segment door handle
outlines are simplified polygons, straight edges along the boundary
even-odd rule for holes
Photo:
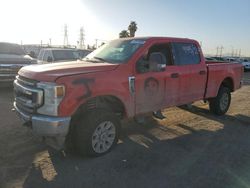
[[[206,73],[207,72],[203,70],[198,73],[201,75],[205,75]]]
[[[135,92],[135,77],[134,76],[130,76],[129,78],[128,76],[129,86],[129,90],[131,95],[133,95]]]
[[[172,73],[171,76],[171,78],[178,78],[179,77],[179,73]]]

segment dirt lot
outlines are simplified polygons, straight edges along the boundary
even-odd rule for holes
[[[31,132],[21,125],[15,113],[11,112],[13,98],[11,88],[0,88],[0,187],[23,187],[27,188],[52,187],[85,187],[89,188],[94,187],[144,187],[181,187],[208,187],[243,188],[250,187],[250,72],[244,75],[245,85],[232,95],[232,104],[228,113],[222,117],[216,117],[208,112],[208,106],[200,102],[195,103],[192,108],[187,110],[176,108],[167,109],[164,113],[168,118],[162,121],[155,120],[150,117],[143,125],[133,122],[125,123],[121,140],[117,147],[110,153],[102,157],[92,159],[79,157],[75,155],[55,151],[47,146],[39,139],[33,136]]]

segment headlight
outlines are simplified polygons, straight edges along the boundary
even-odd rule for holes
[[[65,94],[65,89],[64,85],[56,85],[55,83],[41,82],[37,84],[38,88],[39,88],[43,89],[44,93],[44,101],[43,106],[38,109],[37,112],[41,114],[58,116],[58,107],[63,98]]]

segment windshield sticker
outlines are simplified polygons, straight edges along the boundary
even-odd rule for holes
[[[132,44],[144,44],[146,42],[143,40],[133,40],[129,43]]]

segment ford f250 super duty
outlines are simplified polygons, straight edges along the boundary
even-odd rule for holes
[[[62,146],[71,140],[74,146],[80,154],[98,156],[109,152],[117,143],[120,130],[120,119],[130,118],[147,113],[158,111],[167,107],[183,105],[199,100],[208,101],[211,112],[220,115],[225,114],[230,106],[231,92],[240,88],[243,71],[242,65],[238,63],[212,61],[206,62],[198,42],[190,39],[159,37],[146,37],[144,38],[130,38],[115,40],[104,45],[90,54],[82,61],[65,62],[55,64],[33,65],[22,68],[19,72],[14,84],[15,95],[14,108],[26,125],[30,126],[33,132]]]

